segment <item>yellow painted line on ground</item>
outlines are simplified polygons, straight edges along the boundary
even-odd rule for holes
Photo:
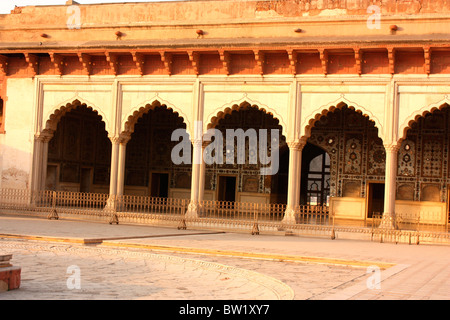
[[[382,262],[354,260],[321,257],[303,256],[275,254],[248,252],[209,249],[171,246],[162,246],[156,245],[118,242],[104,241],[76,238],[64,238],[40,236],[5,234],[0,234],[0,238],[5,238],[31,240],[39,241],[71,243],[80,244],[96,244],[100,246],[116,247],[121,248],[132,248],[149,250],[167,252],[222,256],[279,261],[298,262],[346,266],[367,268],[368,267],[375,266],[384,270],[396,265],[395,264]]]
[[[0,238],[20,239],[27,240],[43,241],[54,242],[74,243],[81,244],[85,244],[85,239],[67,238],[52,237],[42,236],[20,235],[8,234],[0,234]]]
[[[351,260],[332,258],[319,257],[273,254],[247,252],[220,250],[184,247],[168,246],[161,246],[145,244],[110,242],[103,242],[101,246],[144,249],[158,251],[184,253],[206,255],[214,255],[234,257],[270,260],[281,261],[298,262],[346,266],[359,267],[365,267],[376,266],[384,270],[396,265],[391,263],[367,261]]]

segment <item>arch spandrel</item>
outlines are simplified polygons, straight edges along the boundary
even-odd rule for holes
[[[57,128],[57,126],[61,118],[66,114],[79,106],[84,106],[91,110],[100,116],[102,121],[105,123],[105,129],[108,133],[108,136],[112,130],[108,118],[101,109],[89,102],[84,99],[78,98],[70,99],[64,102],[59,104],[51,109],[44,118],[44,124],[42,129],[43,133],[44,131],[53,133]]]
[[[176,114],[183,119],[183,121],[186,125],[186,129],[190,137],[192,130],[191,125],[187,116],[182,110],[167,102],[163,100],[159,99],[152,99],[152,102],[143,103],[133,108],[122,118],[121,125],[121,133],[131,134],[134,130],[134,127],[137,122],[145,113],[158,107],[165,106]]]
[[[279,123],[282,128],[282,134],[286,136],[287,130],[288,132],[286,123],[281,115],[274,109],[268,106],[244,97],[239,100],[231,102],[218,108],[206,115],[205,120],[203,124],[203,131],[205,134],[207,130],[216,126],[220,120],[226,116],[224,115],[231,114],[233,111],[248,107],[255,107],[260,110],[267,114],[272,116],[275,119],[279,121]]]
[[[421,117],[425,117],[427,114],[431,114],[437,110],[441,110],[446,107],[450,105],[450,100],[446,95],[445,98],[435,103],[426,106],[420,109],[413,112],[400,124],[399,129],[399,144],[406,138],[407,132],[415,122],[417,122]]]
[[[359,105],[344,98],[329,103],[318,108],[309,114],[302,117],[301,134],[301,140],[305,140],[311,136],[311,131],[317,121],[319,121],[322,116],[325,116],[329,113],[346,106],[351,109],[362,115],[370,120],[378,130],[378,135],[384,142],[384,129],[380,120],[369,110]]]
[[[226,115],[230,115],[234,111],[238,111],[250,107],[254,107],[268,115],[272,116],[278,122],[281,127],[281,135],[285,136],[285,125],[281,123],[280,119],[272,113],[266,110],[268,109],[262,108],[258,105],[252,104],[246,101],[239,104],[235,104],[230,107],[225,108],[224,110],[218,111],[215,116],[208,117],[208,121],[203,124],[204,128],[203,131],[205,134],[208,129],[215,128],[221,120],[225,118]]]

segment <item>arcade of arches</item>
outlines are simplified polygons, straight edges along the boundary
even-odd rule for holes
[[[323,115],[314,123],[304,146],[300,151],[301,164],[295,163],[301,173],[297,198],[289,203],[290,165],[290,149],[284,136],[280,135],[279,147],[280,163],[278,174],[271,176],[262,176],[259,171],[260,165],[248,164],[248,156],[252,149],[246,141],[246,163],[237,165],[221,164],[207,165],[204,170],[204,199],[233,201],[317,205],[334,205],[338,208],[340,199],[365,204],[362,220],[385,211],[386,157],[387,153],[372,120],[344,104]],[[110,187],[111,165],[111,143],[101,117],[85,105],[79,105],[62,116],[48,146],[48,153],[45,189],[107,193]],[[192,172],[191,164],[174,165],[170,158],[172,148],[177,142],[171,140],[171,133],[176,129],[187,129],[184,120],[175,112],[163,105],[148,110],[136,120],[132,132],[127,141],[123,182],[125,193],[161,197],[176,197],[189,198],[191,194]],[[427,201],[446,204],[450,182],[449,154],[450,132],[450,106],[444,105],[438,110],[420,117],[410,125],[398,148],[392,154],[396,154],[397,170],[395,179],[396,207],[401,209],[403,203]],[[230,112],[217,121],[214,127],[224,133],[228,129],[278,129],[282,129],[277,119],[254,106],[246,105]]]

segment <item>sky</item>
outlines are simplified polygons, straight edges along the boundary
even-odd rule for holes
[[[66,0],[0,0],[0,14],[5,14],[10,13],[12,9],[16,6],[39,5],[65,5]],[[74,0],[80,4],[104,3],[113,3],[136,2],[145,2],[166,1],[175,1],[173,0],[109,0],[105,1],[99,0]]]

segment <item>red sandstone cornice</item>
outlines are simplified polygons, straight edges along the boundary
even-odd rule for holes
[[[116,76],[124,74],[133,74],[141,76],[152,74],[170,75],[179,74],[201,75],[206,74],[257,74],[261,75],[272,74],[292,74],[313,73],[326,75],[336,73],[361,75],[367,73],[381,73],[385,74],[408,73],[430,74],[435,73],[447,73],[447,62],[450,57],[450,43],[437,43],[385,45],[380,44],[345,46],[279,46],[210,48],[206,47],[170,48],[170,47],[149,49],[141,48],[81,49],[73,50],[40,48],[39,50],[0,50],[0,76],[15,76],[58,75],[77,74],[89,76],[99,74]]]

